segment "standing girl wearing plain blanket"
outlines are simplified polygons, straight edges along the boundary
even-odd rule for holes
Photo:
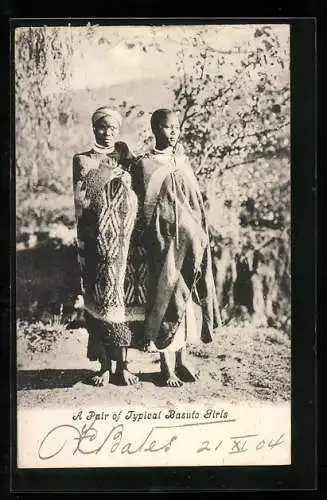
[[[143,207],[144,227],[143,241],[146,248],[149,267],[149,286],[145,334],[151,350],[155,349],[160,352],[162,374],[168,386],[179,387],[183,380],[193,381],[197,378],[197,374],[185,358],[185,345],[201,341],[205,343],[211,342],[214,328],[220,324],[220,318],[214,285],[207,223],[202,198],[197,180],[185,155],[176,148],[180,131],[180,127],[177,116],[171,111],[166,109],[158,109],[151,116],[151,126],[155,139],[155,147],[141,158],[136,164],[134,175],[138,178],[138,191],[139,203]]]

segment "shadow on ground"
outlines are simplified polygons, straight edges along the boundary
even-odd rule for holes
[[[50,369],[43,370],[22,370],[18,372],[17,381],[17,390],[39,390],[46,389],[69,388],[73,387],[77,382],[87,383],[90,378],[95,373],[91,370],[83,369],[70,369],[66,370]]]
[[[84,369],[70,369],[66,370],[50,369],[46,369],[42,370],[22,370],[18,371],[17,384],[17,390],[20,391],[37,390],[54,389],[71,388],[78,383],[81,383],[87,385],[93,385],[91,378],[95,375],[95,371]],[[159,371],[150,373],[138,373],[138,375],[140,382],[151,383],[158,387],[164,387],[165,385]],[[113,376],[110,382],[115,385],[123,385]]]
[[[152,383],[154,385],[158,387],[166,387],[165,381],[163,379],[160,372],[155,372],[151,373],[142,373],[138,374],[138,375],[140,382]]]

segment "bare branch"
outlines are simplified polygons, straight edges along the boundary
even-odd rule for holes
[[[212,145],[210,143],[205,146],[205,149],[203,157],[201,159],[200,164],[196,170],[195,172],[196,174],[200,173],[203,167],[205,162],[206,162],[209,155],[214,149]]]
[[[254,163],[254,161],[259,159],[263,159],[267,157],[263,154],[258,156],[257,156],[255,160],[253,160],[255,159],[242,160],[244,161],[234,163],[234,164],[229,165],[224,168],[227,170],[231,170],[229,169],[235,168],[239,166],[247,165],[253,163]]]
[[[211,52],[224,55],[231,55],[235,54],[239,55],[244,54],[249,54],[254,52],[252,51],[238,49],[236,50],[224,50],[214,49],[213,47],[209,46],[206,48]]]
[[[183,127],[185,123],[185,122],[194,116],[198,114],[196,113],[198,112],[194,111],[191,113],[188,112],[194,107],[194,104],[190,104],[186,106],[185,109],[183,117],[180,122],[180,127],[181,131]]]
[[[242,136],[238,136],[229,144],[234,147],[238,140],[243,140],[250,137],[256,137],[261,138],[259,137],[268,133],[277,132],[286,127],[290,125],[290,121],[286,121],[288,122],[282,124],[278,127],[266,129],[262,130],[263,131],[256,132]]]
[[[207,105],[211,105],[219,99],[220,99],[224,96],[229,92],[233,90],[234,90],[234,84],[236,83],[243,71],[244,71],[253,63],[249,63],[245,66],[243,66],[243,68],[237,75],[234,80],[231,81],[229,86],[226,89],[222,90],[220,89],[218,93],[215,95],[206,99],[202,104],[202,109],[206,109]],[[194,116],[196,114],[200,117],[205,113],[203,112],[199,112],[199,113],[195,113],[191,116]],[[189,116],[185,119],[184,119],[183,123],[188,119],[191,117]]]

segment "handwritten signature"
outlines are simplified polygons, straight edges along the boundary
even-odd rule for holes
[[[91,454],[97,454],[107,445],[111,454],[119,451],[122,453],[134,454],[143,451],[154,452],[165,451],[169,451],[173,442],[177,440],[177,436],[173,435],[167,440],[160,444],[153,436],[158,427],[153,427],[140,444],[136,445],[129,442],[123,444],[124,433],[125,429],[123,424],[113,426],[109,432],[100,443],[90,448],[84,447],[86,443],[93,443],[99,436],[99,431],[94,427],[95,419],[90,425],[84,424],[81,430],[77,427],[69,424],[60,425],[53,428],[46,434],[41,443],[38,452],[39,458],[43,460],[48,460],[58,455],[67,446],[70,436],[71,442],[75,441],[76,445],[73,451],[73,456],[77,453],[86,455]],[[53,451],[45,453],[44,450],[46,446],[50,441],[54,447]]]
[[[172,449],[173,443],[177,442],[179,437],[177,429],[194,426],[201,426],[232,422],[236,421],[231,419],[217,421],[192,423],[164,426],[155,426],[144,436],[134,442],[129,442],[126,438],[126,430],[123,424],[114,425],[105,436],[101,436],[95,425],[96,419],[89,424],[84,424],[81,429],[71,424],[64,424],[52,428],[41,441],[38,451],[38,455],[41,460],[49,460],[59,455],[65,448],[72,447],[72,456],[78,453],[84,455],[98,454],[105,449],[111,454],[117,453],[132,455],[143,452],[155,453],[160,452],[168,452]],[[212,441],[206,440],[196,445],[195,453],[214,452],[220,450],[227,440],[227,449],[229,454],[242,453],[251,450],[257,451],[265,448],[272,449],[283,444],[284,433],[269,440],[264,439],[258,434],[246,434],[248,435],[232,436],[223,440]],[[159,435],[162,430],[166,431],[165,436]],[[168,430],[172,431],[167,438],[167,436]]]

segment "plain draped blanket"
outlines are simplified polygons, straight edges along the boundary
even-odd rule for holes
[[[145,329],[147,338],[154,341],[158,349],[164,349],[171,344],[178,329],[184,318],[190,298],[200,307],[202,312],[202,327],[198,337],[205,343],[211,342],[213,331],[220,323],[220,319],[213,277],[208,231],[203,203],[197,180],[185,156],[151,151],[138,160],[135,167],[135,174],[138,179],[137,185],[140,202],[143,207],[143,216],[144,226],[143,241],[146,249],[149,267],[149,284],[147,310]]]

